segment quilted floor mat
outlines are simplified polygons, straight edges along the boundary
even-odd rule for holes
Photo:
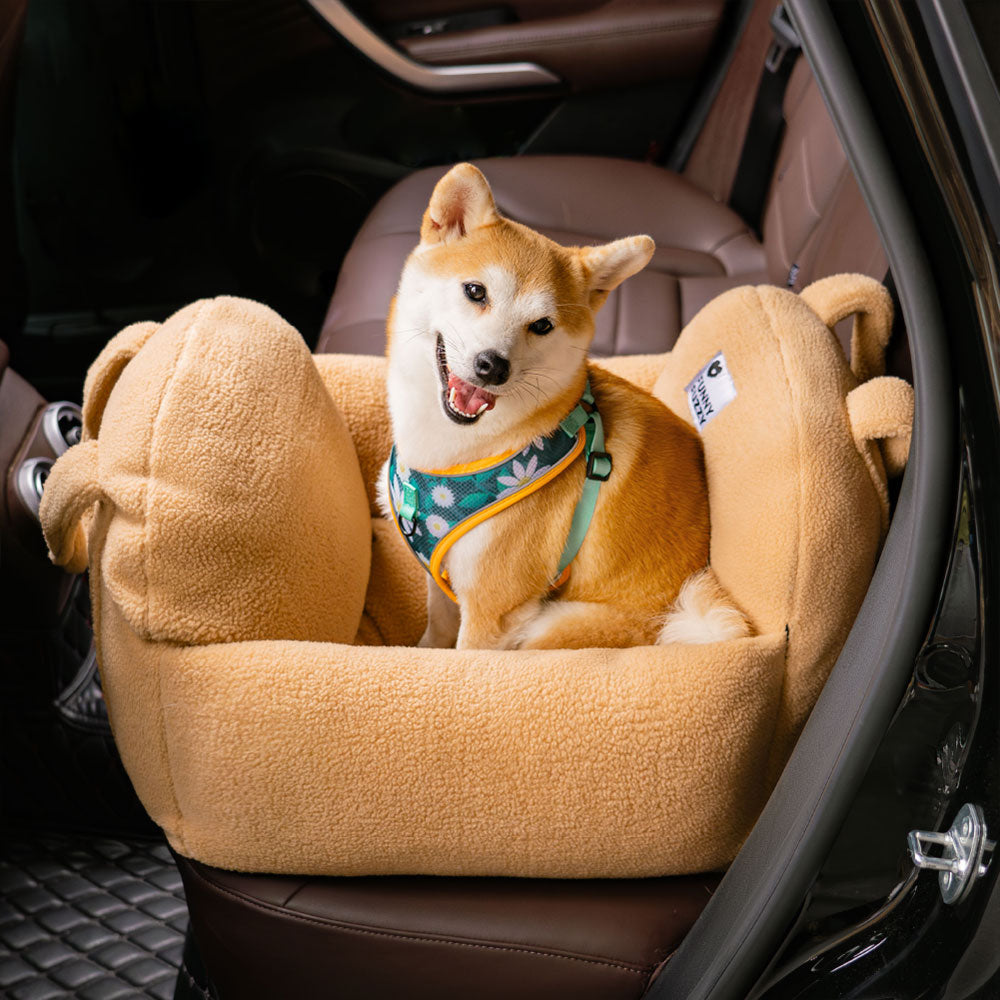
[[[163,842],[42,835],[0,839],[0,996],[14,1000],[48,1000],[71,997],[81,1000],[118,1000],[125,997],[171,1000],[182,952],[187,913],[180,877]]]

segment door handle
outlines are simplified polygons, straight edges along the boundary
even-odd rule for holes
[[[436,93],[473,92],[558,85],[562,82],[559,77],[543,67],[531,62],[519,62],[446,66],[432,66],[415,61],[387,42],[365,24],[340,0],[307,0],[311,7],[336,31],[363,54],[396,79],[418,89]]]

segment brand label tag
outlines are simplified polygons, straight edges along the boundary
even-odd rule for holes
[[[727,366],[724,355],[720,350],[695,376],[685,389],[696,428],[700,431],[724,408],[737,396],[736,388]]]

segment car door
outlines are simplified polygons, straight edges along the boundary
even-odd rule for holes
[[[515,0],[511,3],[482,4],[471,0],[356,0],[351,7],[339,0],[311,0],[314,9],[335,26],[364,45],[364,36],[349,20],[358,17],[412,60],[435,68],[448,67],[447,87],[451,92],[477,89],[473,81],[466,82],[455,68],[482,65],[497,68],[519,63],[534,64],[534,72],[522,70],[521,83],[525,86],[562,85],[574,94],[669,79],[680,81],[697,77],[717,32],[725,7],[723,0],[668,0],[565,0]],[[500,89],[503,77],[495,77],[489,87]]]

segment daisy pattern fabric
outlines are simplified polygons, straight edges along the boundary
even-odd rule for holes
[[[582,427],[572,435],[558,428],[552,435],[534,438],[523,449],[467,466],[431,472],[410,468],[399,462],[395,447],[391,451],[388,472],[389,497],[395,522],[418,559],[449,595],[453,597],[438,569],[448,547],[464,533],[493,514],[540,487],[564,470],[584,450],[585,432]]]

